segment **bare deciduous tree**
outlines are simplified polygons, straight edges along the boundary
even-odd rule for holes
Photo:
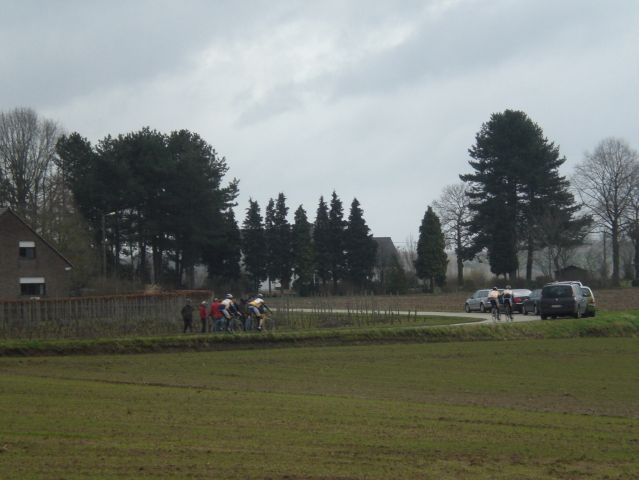
[[[452,248],[456,255],[458,285],[463,285],[463,262],[470,259],[474,256],[471,250],[472,242],[472,236],[469,230],[469,224],[472,217],[472,213],[469,208],[470,200],[468,193],[468,185],[464,182],[446,186],[443,191],[439,199],[433,203],[433,207],[440,219],[443,231],[448,248]]]
[[[0,112],[0,180],[3,184],[4,198],[5,202],[23,216],[36,223],[40,208],[45,201],[49,192],[48,183],[55,167],[53,160],[55,156],[55,146],[61,131],[58,125],[53,121],[39,118],[34,110],[27,108],[17,108],[7,113]]]
[[[619,244],[624,225],[624,220],[632,204],[632,193],[639,179],[639,165],[638,154],[624,140],[616,138],[606,138],[600,142],[592,153],[586,153],[584,161],[577,166],[573,179],[573,183],[584,205],[592,212],[594,219],[601,227],[610,232],[612,247],[612,283],[618,286],[620,278],[620,251]]]

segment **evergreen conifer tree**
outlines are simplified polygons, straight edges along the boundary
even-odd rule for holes
[[[280,282],[280,287],[282,291],[289,288],[293,267],[291,227],[287,219],[288,211],[286,204],[286,198],[284,194],[279,193],[275,206],[275,210],[273,224],[273,238],[274,242],[271,247],[274,261],[273,269],[277,278]]]
[[[312,288],[314,265],[314,252],[312,240],[311,225],[308,220],[306,212],[301,204],[295,212],[292,230],[293,267],[296,278],[295,287],[299,294],[306,294]]]
[[[264,251],[265,241],[263,224],[259,205],[257,201],[249,200],[249,206],[247,209],[247,214],[243,223],[242,245],[243,259],[244,267],[251,281],[254,291],[258,290],[261,282],[267,278]]]
[[[266,274],[268,278],[268,285],[269,293],[271,293],[271,282],[277,278],[277,261],[276,244],[277,242],[275,228],[275,201],[271,198],[268,202],[265,212],[264,221],[264,233],[265,243],[263,252],[265,259]]]
[[[376,257],[377,246],[363,217],[363,213],[359,202],[356,198],[352,201],[347,226],[344,235],[345,261],[347,276],[354,286],[361,289],[370,278],[375,263]]]
[[[440,220],[429,205],[425,214],[420,227],[420,234],[417,246],[417,258],[415,262],[416,273],[419,278],[429,281],[430,292],[434,290],[435,285],[442,286],[445,282],[448,261],[445,251],[445,240],[442,232]]]
[[[470,209],[474,214],[470,227],[471,234],[475,235],[474,252],[487,248],[492,273],[514,277],[519,266],[517,252],[521,247],[527,251],[526,277],[529,281],[532,277],[533,253],[539,243],[536,239],[535,231],[546,212],[559,209],[571,217],[578,211],[566,179],[559,175],[559,167],[565,162],[565,158],[559,156],[559,148],[544,137],[542,129],[523,112],[507,110],[502,113],[494,113],[477,134],[475,144],[468,150],[473,160],[469,161],[474,173],[459,176],[464,181],[469,182]]]
[[[342,203],[334,190],[333,192],[330,204],[329,217],[329,247],[330,271],[333,284],[333,292],[336,293],[339,280],[343,278],[346,265],[344,238],[346,223],[343,217],[343,208]]]
[[[331,264],[330,257],[330,232],[328,207],[322,196],[320,198],[315,219],[313,231],[314,258],[315,270],[324,288],[330,277],[330,268]]]

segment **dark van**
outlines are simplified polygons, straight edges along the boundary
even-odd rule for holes
[[[549,317],[556,318],[559,316],[572,316],[576,318],[580,318],[586,313],[587,307],[587,299],[585,299],[581,290],[581,286],[576,283],[554,283],[545,285],[541,292],[541,297],[539,303],[539,308],[541,319],[546,319]]]

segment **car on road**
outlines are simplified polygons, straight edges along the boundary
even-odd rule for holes
[[[523,306],[524,302],[528,299],[532,291],[528,289],[512,289],[512,308],[513,312],[523,313]]]
[[[491,289],[481,289],[474,292],[472,296],[466,299],[464,306],[464,310],[468,313],[472,311],[478,311],[483,313],[490,310],[490,302],[488,299],[488,295]]]
[[[522,313],[527,316],[530,312],[534,315],[539,315],[539,304],[541,296],[541,289],[534,289],[530,294],[526,300],[522,304]]]
[[[587,313],[587,305],[588,301],[582,291],[582,286],[576,282],[554,282],[545,285],[542,289],[539,304],[539,311],[542,320],[550,317],[554,319],[560,316],[572,316],[579,319]]]
[[[585,316],[594,317],[596,314],[596,304],[594,295],[591,289],[586,286],[582,286],[581,288],[583,295],[587,301],[587,308]]]

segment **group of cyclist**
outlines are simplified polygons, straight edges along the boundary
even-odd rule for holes
[[[265,327],[265,315],[272,312],[266,304],[264,297],[261,293],[252,296],[247,300],[241,299],[239,306],[232,294],[227,293],[222,300],[215,298],[211,303],[209,312],[206,311],[206,302],[202,302],[200,306],[200,316],[202,323],[202,332],[209,331],[226,331],[233,332],[239,329],[247,331],[255,328],[261,332]],[[210,318],[213,323],[208,323]]]
[[[494,286],[487,296],[491,304],[491,313],[493,318],[498,321],[500,320],[500,315],[499,304],[503,305],[504,307],[507,319],[513,321],[512,310],[512,299],[513,293],[510,285],[507,285],[504,290],[500,292],[498,288]]]

